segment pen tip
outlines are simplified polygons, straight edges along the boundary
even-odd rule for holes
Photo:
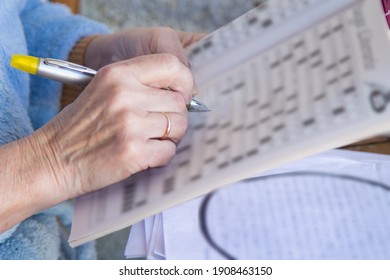
[[[189,112],[208,112],[210,111],[208,107],[206,105],[199,101],[192,99],[190,103],[187,107]]]

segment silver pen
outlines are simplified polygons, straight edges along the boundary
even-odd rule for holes
[[[94,76],[96,75],[97,71],[81,65],[62,60],[50,58],[41,58],[24,55],[16,54],[12,56],[11,62],[11,66],[20,70],[43,77],[61,82],[67,84],[75,85],[83,87],[87,86]],[[192,99],[190,103],[186,106],[189,112],[205,112],[209,111],[208,107],[199,101]]]

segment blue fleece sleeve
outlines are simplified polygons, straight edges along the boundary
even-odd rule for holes
[[[104,25],[81,16],[73,15],[66,6],[58,4],[54,4],[37,0],[30,0],[20,15],[23,25],[25,33],[29,55],[40,57],[48,57],[62,59],[66,60],[73,46],[83,37],[95,34],[104,33],[108,33],[109,29]],[[39,128],[52,118],[59,110],[62,85],[57,82],[35,76],[32,76],[30,86],[29,116],[35,129]]]

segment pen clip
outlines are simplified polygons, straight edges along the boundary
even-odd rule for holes
[[[76,64],[66,61],[57,59],[49,58],[45,58],[43,62],[45,64],[51,66],[68,69],[71,70],[78,72],[80,72],[91,75],[95,75],[96,73],[96,71],[87,67]]]

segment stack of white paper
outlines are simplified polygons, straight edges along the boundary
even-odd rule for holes
[[[230,185],[210,195],[207,207],[205,207],[205,197],[201,197],[167,210],[155,216],[148,218],[132,227],[125,253],[127,258],[168,259],[223,259],[227,257],[241,259],[390,259],[390,186],[390,156],[337,150],[295,162],[273,171],[270,177],[264,176]],[[201,228],[202,223],[212,240],[208,240]],[[207,210],[200,214],[200,209]],[[218,252],[217,245],[223,252]]]

